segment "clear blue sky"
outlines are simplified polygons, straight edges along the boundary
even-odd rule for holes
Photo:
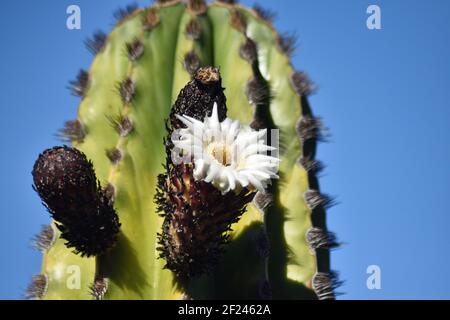
[[[450,192],[450,27],[450,0],[378,1],[348,0],[344,1],[318,0],[261,1],[261,4],[279,13],[276,25],[281,31],[296,31],[300,43],[293,63],[299,68],[306,70],[320,87],[319,92],[310,99],[315,112],[324,118],[333,135],[332,143],[320,145],[318,157],[329,166],[321,180],[323,190],[337,196],[340,204],[329,211],[329,226],[346,245],[332,254],[332,264],[346,282],[339,290],[345,293],[341,299],[371,299],[450,298],[450,280],[446,273],[450,260],[448,233],[450,222],[448,199]],[[41,256],[29,249],[29,240],[49,218],[31,187],[31,168],[39,152],[58,143],[53,134],[64,121],[75,117],[78,101],[64,88],[81,67],[87,68],[92,58],[81,42],[97,28],[108,30],[112,25],[111,12],[119,6],[126,4],[123,0],[70,1],[62,0],[20,1],[4,0],[0,13],[0,89],[2,120],[0,171],[0,211],[3,217],[0,227],[0,298],[19,299],[31,275],[40,270]],[[66,9],[69,4],[79,4],[82,10],[82,31],[70,31],[65,28]],[[366,8],[371,4],[380,5],[382,12],[382,31],[369,31],[366,27]],[[382,272],[382,289],[370,291],[366,286],[366,267],[372,264],[380,265]],[[147,5],[147,1],[137,1],[141,5]]]

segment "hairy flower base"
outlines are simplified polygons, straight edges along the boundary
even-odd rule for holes
[[[240,216],[245,212],[246,206],[254,198],[254,193],[244,188],[240,193],[230,192],[224,195],[210,183],[195,180],[193,176],[193,165],[180,164],[171,168],[168,173],[159,176],[158,192],[156,198],[161,214],[164,218],[163,229],[159,236],[160,256],[166,260],[166,268],[171,270],[181,279],[186,279],[197,276],[209,271],[216,263],[225,243],[228,239],[228,233],[231,229],[231,225],[239,220]]]

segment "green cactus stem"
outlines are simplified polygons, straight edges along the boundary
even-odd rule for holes
[[[56,163],[61,175],[86,184],[81,188],[59,193],[58,201],[48,197],[59,182],[49,180],[51,170],[39,158],[34,171],[36,189],[55,220],[36,239],[36,247],[44,253],[42,273],[34,278],[27,295],[34,299],[227,299],[334,299],[337,281],[330,269],[329,250],[336,246],[335,237],[326,230],[326,208],[333,202],[320,192],[317,176],[322,166],[315,158],[317,142],[324,140],[323,126],[311,111],[307,99],[313,88],[305,73],[296,71],[290,62],[293,46],[292,37],[278,34],[271,24],[274,15],[260,8],[248,9],[232,1],[219,1],[208,4],[200,0],[184,1],[157,1],[153,6],[143,9],[130,6],[116,12],[117,24],[109,34],[97,32],[85,44],[96,57],[88,71],[81,71],[70,85],[71,93],[82,98],[76,120],[68,121],[58,134],[63,141],[73,146],[50,149],[69,154],[83,160],[80,167],[89,171],[71,171],[71,158],[62,156]],[[279,133],[279,179],[274,179],[263,192],[255,190],[225,197],[213,185],[192,180],[192,166],[174,166],[168,159],[172,149],[171,132],[183,126],[176,116],[188,115],[200,121],[212,115],[213,103],[217,103],[220,121],[227,117],[255,129],[277,129]],[[100,237],[91,230],[88,216],[103,217],[104,234]],[[179,229],[180,221],[210,229],[212,240],[208,245],[199,229]],[[187,204],[212,218],[193,219],[192,211],[185,210]],[[198,203],[186,194],[186,190],[211,196]],[[89,199],[82,216],[73,213],[82,199]],[[86,236],[81,239],[69,235],[72,227]],[[277,135],[269,137],[269,144],[278,140]],[[87,246],[86,239],[97,240]]]

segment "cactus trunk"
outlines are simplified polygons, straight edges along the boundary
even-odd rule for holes
[[[301,299],[334,298],[335,281],[330,269],[329,250],[335,243],[327,232],[325,210],[330,201],[320,193],[316,175],[321,166],[315,159],[316,142],[321,138],[321,124],[312,114],[307,101],[311,88],[305,74],[295,71],[290,61],[288,41],[277,33],[262,10],[252,10],[223,0],[209,5],[202,1],[160,1],[150,8],[123,11],[117,24],[107,37],[99,34],[87,44],[96,54],[89,72],[81,72],[71,90],[82,98],[76,121],[68,121],[60,133],[91,161],[102,189],[117,213],[121,224],[115,246],[94,257],[83,257],[67,247],[55,222],[42,237],[48,240],[50,232],[52,241],[41,241],[44,254],[42,276],[35,283],[31,296],[44,299],[229,299]],[[219,231],[229,239],[214,265],[200,276],[190,277],[186,283],[181,283],[174,271],[166,268],[166,258],[160,258],[161,232],[163,239],[165,219],[157,202],[158,176],[167,172],[162,165],[167,163],[167,122],[175,112],[181,115],[186,104],[177,101],[180,91],[195,77],[200,67],[220,67],[221,85],[225,89],[227,116],[255,129],[279,129],[280,180],[273,180],[266,193],[258,192],[236,223],[232,224],[231,231]],[[75,275],[75,270],[80,270],[79,286],[71,285]],[[230,203],[217,203],[229,209],[236,210]],[[205,112],[211,114],[212,102]],[[198,112],[193,105],[188,111]]]

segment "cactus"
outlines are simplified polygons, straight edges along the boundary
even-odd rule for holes
[[[190,0],[185,3],[180,1],[157,1],[152,7],[144,9],[129,6],[116,12],[117,24],[109,35],[99,31],[85,43],[96,56],[89,71],[81,71],[70,85],[71,92],[81,98],[77,119],[66,123],[57,135],[72,146],[55,147],[42,153],[33,169],[34,186],[55,221],[35,237],[35,247],[44,253],[42,272],[34,278],[27,292],[28,298],[44,299],[335,299],[336,273],[330,271],[329,250],[337,245],[335,236],[326,230],[326,210],[333,201],[320,192],[317,175],[323,167],[315,157],[317,143],[326,138],[321,121],[312,114],[307,98],[314,89],[305,73],[296,71],[290,62],[293,46],[292,37],[278,34],[272,26],[273,14],[260,8],[247,9],[232,1],[219,1],[209,4],[200,0]],[[253,129],[278,129],[280,134],[278,180],[273,175],[263,191],[243,186],[242,192],[221,193],[213,183],[193,181],[193,165],[176,165],[169,159],[174,146],[171,134],[175,129],[187,127],[180,117],[189,116],[200,122],[213,115],[214,107],[221,122],[227,117]],[[71,282],[78,275],[79,282]]]

